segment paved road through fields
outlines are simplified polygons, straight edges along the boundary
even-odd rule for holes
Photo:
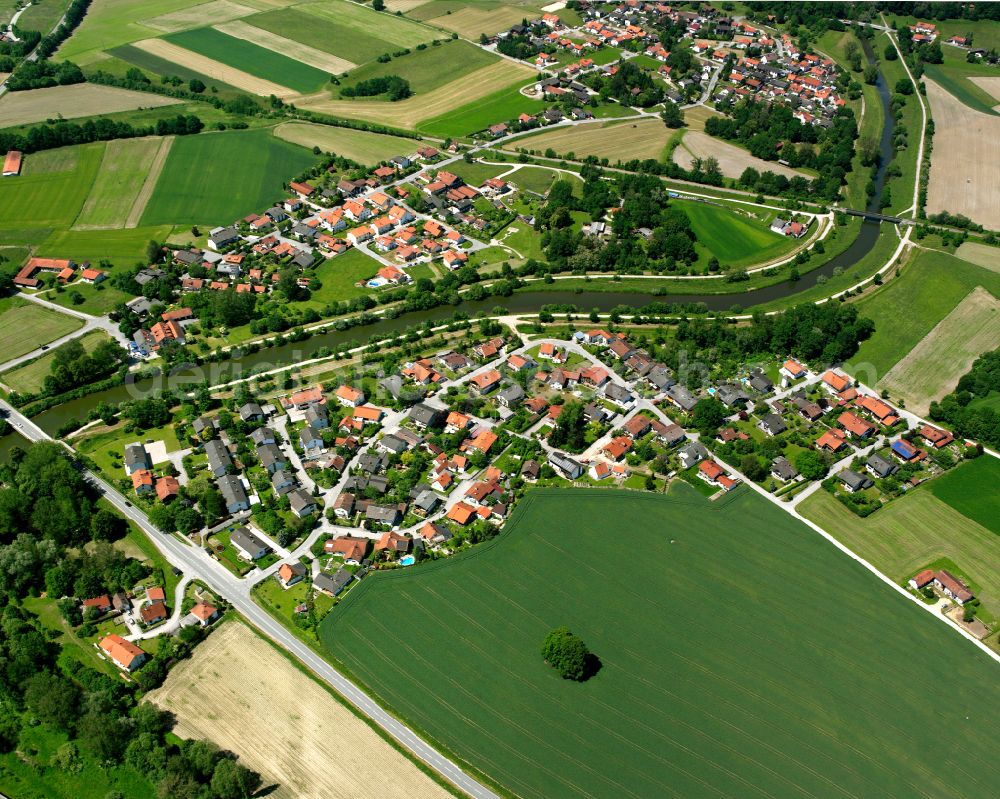
[[[202,549],[185,543],[175,536],[164,534],[151,524],[146,516],[112,486],[88,470],[84,476],[102,492],[107,500],[144,531],[171,564],[183,571],[186,576],[201,580],[227,601],[263,634],[287,650],[353,705],[358,711],[385,731],[403,747],[445,779],[475,799],[501,799],[498,795],[462,770],[459,766],[426,743],[408,727],[391,715],[336,669],[299,640],[253,601],[250,595],[251,585],[238,579]],[[7,403],[0,399],[0,411],[4,412],[15,430],[31,441],[52,440],[44,431]]]

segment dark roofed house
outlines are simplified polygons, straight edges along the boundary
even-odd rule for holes
[[[288,493],[288,497],[291,510],[297,517],[302,518],[311,514],[317,510],[317,501],[307,492],[301,488],[297,488]]]
[[[226,475],[219,477],[217,481],[219,490],[223,497],[228,513],[233,514],[242,511],[248,510],[250,506],[250,502],[241,480],[237,475]]]
[[[330,596],[336,597],[347,587],[354,578],[354,575],[346,569],[341,568],[332,575],[321,572],[314,577],[312,584],[314,588]]]
[[[749,399],[745,393],[737,386],[729,384],[724,384],[717,387],[716,396],[722,403],[731,408],[744,406]]]
[[[283,496],[293,490],[296,486],[295,478],[288,471],[282,470],[277,470],[271,476],[271,485],[277,496]]]
[[[434,428],[442,426],[443,416],[442,411],[426,403],[418,403],[411,408],[408,417],[418,429]]]
[[[777,435],[785,431],[787,428],[781,416],[775,413],[771,413],[763,416],[759,425],[761,430],[771,436]]]
[[[880,478],[886,478],[898,471],[898,467],[888,459],[874,452],[868,459],[865,466],[866,470],[875,477]]]
[[[233,531],[230,537],[230,542],[241,558],[253,561],[265,556],[270,551],[270,547],[264,541],[245,526],[240,526]]]
[[[150,457],[141,443],[135,443],[125,446],[124,461],[126,473],[130,475],[138,471],[152,468],[152,463]]]
[[[385,524],[395,529],[403,519],[398,507],[394,505],[388,506],[381,506],[372,504],[366,509],[365,516],[367,521],[378,524]]]
[[[513,408],[520,404],[525,399],[525,393],[520,385],[516,383],[513,383],[502,389],[496,396],[498,403],[508,408]]]
[[[277,439],[276,438],[273,430],[269,427],[261,427],[251,432],[250,437],[251,441],[258,447],[265,444],[275,444]]]
[[[559,452],[551,452],[548,457],[549,462],[552,467],[564,477],[568,479],[575,479],[581,476],[584,472],[584,466],[577,461]]]
[[[278,471],[286,468],[287,464],[287,459],[277,445],[272,443],[262,445],[257,448],[257,453],[260,464],[269,474],[273,474]]]
[[[798,472],[786,457],[782,455],[773,460],[771,466],[771,473],[775,478],[786,482],[791,480],[798,476]]]
[[[750,387],[761,393],[768,393],[773,390],[774,386],[773,382],[760,370],[756,369],[751,374],[747,382]]]
[[[203,447],[208,460],[208,468],[214,477],[220,477],[226,474],[233,466],[233,462],[229,451],[223,443],[216,438],[205,443]]]
[[[261,421],[264,419],[264,414],[260,405],[255,402],[249,402],[240,407],[239,412],[240,417],[244,422]]]
[[[853,493],[872,487],[873,483],[867,476],[858,473],[852,470],[845,469],[838,474],[838,478],[848,492]]]

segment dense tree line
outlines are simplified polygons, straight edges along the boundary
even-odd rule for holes
[[[975,361],[970,371],[960,379],[955,391],[945,397],[940,403],[932,402],[930,408],[930,418],[950,425],[958,436],[974,439],[989,447],[1000,447],[1000,413],[990,406],[977,404],[976,400],[984,400],[995,392],[1000,393],[1000,348],[982,356]]]
[[[44,36],[39,45],[38,53],[41,58],[47,58],[56,52],[58,48],[72,33],[82,21],[91,3],[91,0],[73,0],[67,9],[62,22],[56,30]]]
[[[118,344],[112,341],[101,342],[91,353],[87,353],[78,338],[58,347],[55,351],[50,373],[44,379],[44,391],[49,394],[58,394],[95,381],[108,376],[122,364],[124,352]]]
[[[10,41],[6,40],[0,41],[0,56],[8,57],[15,61],[24,57],[30,53],[37,45],[41,38],[41,34],[36,31],[26,31],[14,26],[14,32],[18,37],[18,41]]]
[[[18,91],[72,84],[84,82],[84,75],[77,65],[69,61],[61,62],[56,62],[41,59],[34,61],[25,61],[20,64],[8,80],[7,84],[10,91]]]
[[[385,75],[360,81],[356,84],[342,88],[340,92],[342,97],[368,97],[386,94],[390,101],[396,101],[404,99],[412,95],[412,91],[409,82],[405,79],[396,75]]]
[[[889,15],[913,16],[919,19],[936,20],[966,19],[971,21],[982,20],[989,20],[1000,21],[1000,6],[994,3],[936,2],[886,2],[878,5]]]
[[[172,718],[149,703],[140,703],[141,693],[161,684],[171,663],[186,656],[203,633],[199,628],[184,629],[178,638],[163,637],[154,657],[137,672],[131,684],[93,670],[73,657],[60,657],[60,649],[35,618],[20,607],[21,599],[47,590],[49,598],[65,598],[57,604],[64,618],[85,637],[97,633],[92,619],[81,616],[78,599],[128,589],[151,572],[137,560],[128,559],[109,542],[124,535],[126,525],[119,515],[96,506],[97,497],[57,443],[33,443],[26,451],[16,447],[0,469],[0,661],[0,754],[18,750],[23,732],[40,726],[51,733],[64,735],[69,739],[44,761],[27,746],[22,756],[43,774],[46,767],[75,775],[90,763],[128,765],[156,786],[158,797],[177,799],[246,799],[260,786],[259,776],[246,769],[231,755],[204,741],[167,742]]]
[[[26,133],[0,132],[0,151],[4,152],[13,149],[28,153],[71,145],[100,141],[156,135],[186,135],[199,132],[203,127],[202,121],[196,115],[179,115],[173,118],[159,120],[155,126],[134,126],[128,122],[112,120],[104,117],[82,123],[62,122],[32,126]]]

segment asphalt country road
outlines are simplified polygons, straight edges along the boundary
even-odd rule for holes
[[[456,764],[425,742],[408,727],[391,715],[336,669],[300,641],[253,601],[250,594],[251,585],[236,578],[202,549],[184,543],[176,537],[162,533],[150,523],[146,516],[112,486],[87,470],[85,476],[117,510],[140,527],[171,564],[188,576],[202,581],[231,604],[243,617],[263,634],[288,651],[354,706],[356,710],[382,729],[420,761],[474,799],[500,799],[499,795],[466,773]],[[53,440],[46,433],[4,401],[0,400],[0,411],[4,411],[15,430],[31,441]]]

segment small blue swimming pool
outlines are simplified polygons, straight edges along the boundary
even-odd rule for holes
[[[415,557],[412,555],[407,555],[401,558],[399,562],[401,566],[409,566],[415,564]]]

